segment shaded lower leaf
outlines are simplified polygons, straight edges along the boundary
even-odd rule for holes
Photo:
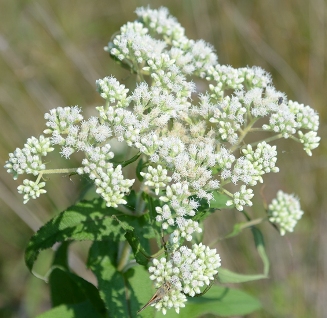
[[[37,316],[36,318],[77,318],[75,317],[82,318],[103,318],[103,316],[98,313],[93,307],[89,301],[87,301],[82,303],[69,305],[62,305],[54,308],[42,314]]]
[[[75,274],[57,268],[52,271],[50,278],[51,292],[52,303],[54,307],[63,304],[77,304],[86,300],[90,303],[95,310],[96,310],[102,318],[106,311],[105,307],[99,295],[99,293],[96,287],[87,281]]]
[[[104,241],[102,242],[94,242],[89,251],[88,265],[96,276],[98,281],[98,286],[100,297],[104,302],[107,309],[107,316],[111,318],[122,317],[130,317],[127,297],[125,285],[125,279],[122,273],[117,270],[118,243],[111,241]]]
[[[67,255],[69,242],[64,242],[57,250],[54,257],[53,266],[61,266],[53,269],[50,275],[49,280],[51,295],[52,306],[55,307],[64,304],[77,304],[89,300],[96,311],[100,314],[105,314],[105,307],[99,295],[97,288],[89,282],[69,271]]]
[[[147,257],[147,254],[145,250],[142,246],[138,237],[136,236],[134,231],[127,231],[125,235],[125,237],[129,243],[132,248],[134,255],[135,259],[138,264],[145,265],[149,262],[150,256]]]
[[[143,266],[137,265],[127,271],[124,275],[126,278],[126,282],[128,289],[130,293],[129,297],[130,301],[130,309],[131,317],[153,318],[156,310],[152,307],[150,307],[138,314],[137,315],[137,311],[145,305],[155,292],[152,281],[149,278],[149,273]]]
[[[199,297],[188,298],[185,308],[181,308],[179,315],[172,308],[167,312],[167,316],[164,316],[161,312],[156,314],[155,318],[162,318],[166,317],[173,318],[196,318],[206,314],[214,314],[222,317],[237,316],[243,316],[253,312],[261,308],[261,304],[257,299],[242,291],[225,287],[217,286],[212,286],[210,290],[203,296]]]

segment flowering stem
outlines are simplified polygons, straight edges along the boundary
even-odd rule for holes
[[[290,138],[297,142],[301,143],[301,140],[292,135],[291,134]]]
[[[57,174],[61,173],[62,174],[78,172],[77,171],[78,168],[64,168],[62,169],[51,169],[43,170],[40,172],[36,181],[36,184],[38,184],[43,175],[48,174]]]
[[[222,189],[222,191],[226,194],[231,197],[233,197],[233,194],[227,190],[226,189]]]
[[[260,141],[255,142],[248,145],[254,146],[258,144],[259,143],[265,142],[268,143],[271,141],[272,141],[282,138],[282,134],[278,134],[278,135],[273,136]]]
[[[225,239],[233,237],[240,233],[241,231],[245,229],[261,223],[269,219],[266,217],[264,218],[259,218],[252,220],[248,222],[242,223],[237,224],[237,231],[235,231],[235,227],[234,226],[234,230],[230,233],[222,238],[218,238],[213,241],[209,244],[210,247],[214,246],[216,243]]]
[[[251,128],[249,132],[266,132],[268,131],[261,128],[257,127],[253,128]]]
[[[165,250],[164,247],[162,248],[157,252],[155,254],[151,255],[151,258],[156,258],[163,254]]]
[[[118,210],[124,214],[132,216],[135,216],[135,211],[133,211],[127,208],[127,205],[119,205],[119,209]]]
[[[235,151],[239,146],[244,139],[248,132],[251,131],[252,127],[257,120],[256,118],[255,118],[251,120],[249,124],[245,129],[241,131],[241,134],[239,138],[237,143],[232,147],[231,148],[231,153]]]
[[[260,224],[261,223],[269,219],[266,217],[262,218],[258,218],[242,224],[243,225],[239,228],[244,229],[250,227],[254,225]]]

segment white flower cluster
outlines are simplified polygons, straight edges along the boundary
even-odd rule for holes
[[[165,35],[165,36],[174,39],[172,40],[177,40],[183,37],[185,32],[184,28],[182,27],[174,17],[170,16],[167,8],[162,7],[157,10],[148,8],[138,7],[135,12],[141,20],[143,25],[144,24],[150,29],[154,31],[159,34]]]
[[[22,185],[18,186],[18,193],[23,194],[24,196],[24,204],[28,202],[30,198],[31,199],[35,199],[39,197],[41,193],[42,194],[47,192],[46,191],[45,189],[41,189],[45,186],[45,182],[36,183],[36,182],[26,179],[25,178]]]
[[[126,193],[128,193],[135,180],[124,179],[121,166],[119,164],[115,169],[112,163],[107,162],[115,156],[110,150],[110,145],[108,144],[102,147],[90,147],[85,151],[88,159],[83,159],[82,163],[84,167],[77,170],[77,173],[82,174],[86,173],[97,187],[96,192],[102,196],[108,207],[116,207],[120,204],[125,204],[127,203],[123,198]]]
[[[142,172],[140,173],[145,179],[145,185],[155,188],[155,192],[157,196],[159,193],[160,188],[164,187],[168,183],[171,181],[171,177],[167,176],[168,171],[165,169],[163,169],[161,165],[158,165],[156,169],[151,166],[148,167],[148,172],[146,173]]]
[[[277,160],[277,155],[276,146],[271,146],[265,142],[261,142],[263,143],[259,143],[255,151],[253,151],[252,146],[248,145],[246,149],[242,149],[242,151],[245,156],[237,159],[233,169],[231,180],[236,184],[240,180],[247,184],[253,186],[257,184],[257,182],[263,183],[262,175],[266,173],[274,172],[275,173],[279,172],[279,168],[274,166]]]
[[[117,107],[124,107],[122,108],[128,107],[131,98],[127,96],[129,89],[125,89],[125,85],[120,84],[114,77],[110,76],[111,77],[105,77],[104,79],[100,79],[96,81],[96,86],[99,93],[101,97],[108,101],[111,105],[115,105]]]
[[[54,132],[58,132],[59,134],[63,133],[67,133],[67,131],[71,126],[76,124],[83,120],[83,116],[80,114],[81,110],[78,106],[73,107],[59,107],[55,109],[50,110],[50,112],[45,114],[44,117],[47,120],[46,125],[49,128],[43,132],[47,134]]]
[[[287,194],[282,191],[278,191],[277,198],[273,199],[271,203],[268,207],[268,211],[269,221],[278,225],[282,236],[286,234],[286,232],[293,232],[294,228],[297,223],[301,218],[304,212],[301,209],[299,201],[294,195]]]
[[[85,151],[92,143],[102,143],[112,136],[112,131],[107,123],[101,123],[98,117],[91,117],[86,121],[82,121],[83,117],[80,113],[81,109],[76,106],[71,108],[71,107],[59,108],[50,110],[50,113],[45,114],[45,118],[48,119],[47,126],[52,128],[44,130],[44,133],[52,133],[51,142],[54,146],[57,144],[61,146],[61,155],[67,159],[76,151]]]
[[[253,197],[254,196],[253,191],[252,189],[248,188],[247,189],[245,185],[242,185],[240,189],[240,191],[235,192],[232,200],[227,201],[226,205],[229,206],[236,205],[234,206],[238,209],[236,210],[242,211],[246,205],[248,206],[252,206],[252,202],[251,200]]]
[[[153,261],[153,266],[149,266],[150,279],[155,281],[157,287],[159,287],[165,282],[170,282],[172,286],[171,290],[167,294],[167,298],[165,302],[159,301],[155,306],[158,310],[162,310],[164,314],[167,309],[174,307],[177,313],[179,312],[179,308],[184,306],[184,302],[186,301],[186,297],[180,296],[184,294],[193,297],[196,295],[201,293],[201,288],[208,286],[214,279],[218,272],[218,269],[221,265],[221,260],[215,249],[211,249],[201,243],[199,244],[193,244],[191,249],[184,246],[173,252],[170,259],[168,260],[164,257],[159,260],[155,259]]]
[[[310,131],[304,135],[302,131],[299,131],[298,133],[300,141],[303,145],[305,150],[310,157],[312,154],[311,150],[312,150],[318,147],[321,138],[317,136],[317,132],[313,131]]]
[[[168,185],[165,190],[165,196],[159,197],[159,200],[165,203],[162,207],[156,207],[157,214],[156,221],[162,223],[162,229],[167,230],[169,226],[175,227],[172,240],[173,246],[177,246],[184,239],[191,242],[193,233],[201,233],[202,230],[197,222],[189,218],[194,216],[199,205],[199,202],[190,197],[191,194],[186,183],[175,183],[170,186]]]
[[[217,192],[230,196],[227,206],[234,206],[240,211],[252,205],[253,191],[252,187],[263,182],[263,174],[278,172],[276,147],[267,143],[278,138],[290,138],[302,144],[308,154],[319,145],[320,138],[317,134],[320,118],[311,107],[288,100],[285,94],[276,90],[269,74],[259,67],[235,68],[217,63],[218,59],[211,45],[201,40],[197,41],[186,38],[184,29],[165,7],[155,10],[148,8],[137,8],[138,21],[124,24],[105,49],[119,63],[137,75],[138,83],[132,92],[111,75],[96,81],[97,91],[105,101],[105,105],[97,107],[98,115],[84,120],[79,107],[58,107],[45,114],[48,138],[42,137],[29,139],[23,149],[16,149],[4,166],[17,179],[20,174],[29,173],[40,177],[45,169],[41,157],[52,151],[52,146],[58,146],[63,157],[67,159],[75,152],[83,152],[85,157],[76,171],[80,174],[87,174],[94,183],[97,191],[111,208],[126,203],[125,196],[129,193],[135,179],[124,179],[122,165],[115,165],[112,161],[114,155],[110,145],[113,140],[124,143],[138,152],[135,158],[143,157],[139,166],[144,180],[141,189],[158,198],[156,221],[161,224],[162,230],[170,232],[171,258],[155,261],[150,270],[152,279],[156,281],[158,286],[169,280],[174,286],[164,298],[156,304],[156,308],[163,311],[174,307],[177,312],[186,300],[184,293],[191,296],[200,293],[200,288],[209,284],[216,274],[221,261],[216,252],[203,245],[193,245],[192,249],[182,246],[184,241],[192,241],[193,235],[202,231],[196,214],[204,199],[209,205]],[[301,213],[298,202],[294,197],[279,193],[278,198],[270,206],[270,221],[280,225],[281,233],[292,230]],[[26,180],[18,189],[24,196],[25,202],[44,193],[44,182],[40,183]],[[253,134],[264,131],[273,134],[264,142],[251,137],[252,146],[248,144],[247,134]],[[201,81],[192,82],[197,77],[201,77]]]
[[[271,115],[268,126],[267,124],[262,126],[264,130],[272,131],[277,133],[281,133],[284,138],[288,138],[298,132],[300,138],[300,142],[304,144],[304,150],[311,156],[311,150],[319,146],[320,137],[317,137],[317,131],[319,127],[319,117],[311,107],[303,105],[293,101],[289,101],[288,105],[284,104],[280,105],[275,113]],[[300,129],[306,129],[310,130],[308,133],[304,134]]]
[[[51,144],[60,146],[62,156],[68,159],[76,151],[86,152],[86,160],[90,160],[88,150],[108,144],[113,138],[139,150],[152,164],[147,172],[143,172],[146,184],[153,189],[156,195],[167,198],[164,202],[169,206],[170,216],[167,207],[158,209],[158,217],[163,227],[172,226],[183,228],[188,227],[196,210],[190,203],[197,206],[195,198],[213,200],[212,190],[229,193],[231,197],[230,203],[236,205],[239,210],[251,204],[252,192],[251,186],[263,181],[263,173],[278,172],[276,165],[277,152],[275,147],[263,142],[253,149],[249,146],[242,150],[243,156],[237,159],[233,152],[241,147],[247,134],[262,129],[286,138],[291,137],[301,143],[308,154],[318,145],[320,139],[316,133],[319,126],[319,116],[308,106],[287,100],[286,96],[274,88],[270,75],[259,67],[237,69],[217,63],[217,56],[210,45],[201,40],[196,41],[186,38],[184,30],[174,17],[170,16],[166,7],[155,10],[148,8],[137,8],[139,20],[124,25],[106,48],[109,53],[142,78],[148,76],[148,81],[142,80],[132,92],[112,76],[96,81],[97,90],[106,101],[105,106],[96,107],[100,116],[84,120],[79,107],[58,107],[45,115],[47,128],[44,132],[50,135]],[[6,165],[9,172],[14,174],[14,178],[24,172],[37,174],[45,168],[40,159],[18,150],[12,155]],[[197,88],[190,76],[199,76],[208,81],[208,91],[198,94],[199,104],[193,104],[192,94],[196,93]],[[169,198],[169,191],[175,187],[187,187],[187,194]],[[112,194],[109,189],[113,180],[101,188],[102,194],[108,201]],[[229,183],[237,184],[242,182],[233,194],[225,190]],[[263,117],[267,117],[268,124],[255,125]],[[122,177],[118,167],[114,170]],[[128,192],[126,188],[119,193]],[[198,229],[195,223],[193,230]],[[104,167],[110,170],[114,167]]]
[[[26,143],[22,149],[18,148],[12,153],[9,154],[9,159],[6,163],[4,167],[6,168],[8,173],[12,173],[15,180],[19,177],[17,176],[25,173],[28,174],[38,175],[40,171],[45,169],[45,165],[42,161],[42,156],[47,156],[47,153],[51,152],[55,149],[50,146],[50,138],[45,138],[42,134],[38,139],[34,137],[28,138]]]

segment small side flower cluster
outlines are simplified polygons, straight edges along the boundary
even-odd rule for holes
[[[179,307],[184,307],[185,298],[177,296],[184,294],[193,297],[196,295],[201,294],[201,288],[208,286],[214,279],[218,272],[218,269],[221,265],[221,260],[215,249],[211,249],[201,243],[199,244],[193,244],[191,250],[184,245],[174,252],[173,252],[170,259],[168,260],[164,257],[159,260],[155,259],[153,261],[153,266],[149,266],[150,279],[155,281],[156,286],[160,287],[166,280],[172,284],[172,289],[174,292],[167,295],[171,300],[171,302],[167,301],[164,304],[161,300],[155,305],[158,310],[162,310],[164,314],[167,309],[174,307],[177,313],[179,312]],[[177,297],[180,302],[175,302]]]
[[[288,232],[293,232],[294,228],[297,223],[301,218],[304,212],[301,209],[299,200],[293,195],[287,194],[281,191],[278,191],[277,198],[273,199],[271,203],[268,207],[268,213],[269,221],[278,225],[280,230],[280,234],[283,236]]]
[[[28,202],[30,198],[34,199],[38,198],[40,195],[47,192],[45,189],[41,189],[45,186],[45,182],[39,182],[39,183],[26,179],[25,178],[22,185],[18,186],[17,190],[19,191],[17,192],[24,195],[24,204]]]
[[[303,105],[293,101],[289,101],[288,105],[284,104],[280,105],[277,112],[272,115],[269,121],[269,125],[266,124],[262,126],[264,130],[273,131],[277,133],[281,133],[284,138],[294,137],[293,139],[297,140],[294,136],[297,132],[299,136],[299,141],[303,143],[304,149],[310,157],[313,153],[310,151],[318,147],[320,139],[317,135],[317,131],[319,127],[319,116],[311,107]],[[301,129],[305,129],[310,130],[309,132],[304,134]]]
[[[54,149],[51,145],[50,138],[46,138],[42,134],[38,139],[34,137],[28,138],[26,143],[22,149],[18,148],[12,153],[9,154],[9,159],[4,166],[7,170],[7,172],[13,174],[13,178],[16,180],[20,174],[30,174],[37,176],[45,170],[46,166],[42,161],[42,157],[46,156],[48,153],[53,151]],[[42,189],[45,185],[45,183],[38,180],[35,182],[31,180],[25,179],[22,184],[17,189],[19,193],[24,195],[24,204],[28,202],[30,199],[34,199],[38,198],[41,194],[46,193],[46,189]]]
[[[7,172],[13,174],[13,178],[16,180],[20,174],[29,174],[38,175],[40,171],[45,170],[45,165],[42,161],[42,156],[46,156],[48,153],[53,151],[54,149],[50,144],[50,138],[45,138],[42,134],[38,139],[34,137],[28,138],[26,143],[22,149],[18,148],[13,152],[9,154],[9,159],[4,166],[7,170]]]

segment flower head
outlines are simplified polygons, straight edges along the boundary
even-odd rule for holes
[[[273,199],[271,203],[268,207],[268,211],[269,221],[274,223],[278,225],[280,229],[280,232],[282,236],[287,232],[293,232],[294,228],[298,221],[302,216],[304,212],[301,209],[299,201],[294,195],[287,194],[281,191],[278,191],[277,198]]]
[[[38,139],[34,137],[28,138],[26,143],[22,149],[18,148],[12,153],[9,154],[9,160],[6,161],[5,167],[8,173],[12,173],[15,180],[18,178],[18,175],[26,173],[29,174],[38,175],[39,172],[45,169],[45,165],[42,161],[42,156],[46,156],[49,152],[53,152],[54,148],[50,146],[50,138],[45,138],[42,134]]]
[[[23,185],[18,186],[18,193],[23,194],[24,196],[24,204],[25,204],[31,199],[35,199],[39,197],[42,194],[48,192],[44,189],[41,189],[45,186],[45,182],[37,183],[33,181],[26,179],[23,181]]]

